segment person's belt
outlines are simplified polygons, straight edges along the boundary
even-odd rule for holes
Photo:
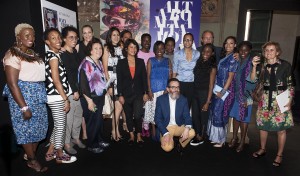
[[[112,66],[108,66],[108,71],[113,71],[113,67]]]

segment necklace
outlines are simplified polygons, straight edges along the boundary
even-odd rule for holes
[[[29,62],[31,62],[36,61],[41,62],[42,60],[37,53],[36,53],[31,49],[27,49],[25,52],[23,51],[19,48],[15,46],[14,46],[10,48],[11,54],[14,56],[20,57],[20,58],[25,60]]]

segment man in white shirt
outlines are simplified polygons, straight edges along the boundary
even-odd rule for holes
[[[160,137],[161,145],[162,149],[167,152],[171,151],[174,147],[173,135],[174,136],[180,137],[179,141],[181,146],[184,148],[190,141],[195,135],[195,131],[191,128],[192,124],[192,120],[191,118],[187,100],[183,95],[180,95],[180,85],[179,80],[175,78],[171,78],[168,82],[168,86],[167,88],[168,94],[165,94],[157,98],[155,114],[155,122],[161,134],[161,139]]]

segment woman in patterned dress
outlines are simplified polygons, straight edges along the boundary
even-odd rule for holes
[[[250,54],[252,48],[252,44],[248,41],[243,41],[238,45],[238,49],[240,58],[238,62],[238,68],[234,80],[234,84],[235,94],[233,106],[230,112],[230,117],[232,117],[233,123],[233,137],[228,145],[231,149],[236,146],[238,141],[238,137],[237,136],[239,128],[241,129],[241,139],[239,145],[236,149],[237,153],[243,150],[248,127],[249,122],[250,124],[252,108],[253,101],[251,95],[251,93],[255,86],[255,83],[251,82],[247,80],[251,72],[252,68],[252,58]]]
[[[215,85],[221,86],[222,90],[216,93],[216,96],[212,100],[209,119],[208,124],[208,128],[207,133],[211,142],[216,143],[213,147],[222,147],[225,142],[227,133],[227,126],[229,117],[229,113],[231,108],[233,104],[234,97],[233,80],[235,73],[237,69],[238,63],[234,58],[233,54],[234,54],[236,47],[236,39],[234,36],[230,36],[225,39],[223,45],[222,54],[223,56],[218,65],[216,80]],[[227,91],[229,94],[225,100],[221,99]]]
[[[4,89],[4,95],[8,96],[8,100],[12,124],[16,139],[18,144],[22,145],[27,156],[27,166],[38,172],[43,172],[47,170],[47,168],[41,166],[36,157],[36,153],[38,144],[41,140],[45,139],[48,126],[48,119],[46,106],[47,96],[44,83],[45,79],[45,65],[41,58],[30,48],[33,46],[35,38],[35,32],[32,26],[25,23],[16,25],[15,30],[16,44],[7,51],[3,60],[4,68],[7,80],[7,84]]]
[[[291,109],[291,104],[294,93],[293,80],[292,82],[291,66],[288,62],[284,60],[279,58],[282,51],[281,50],[279,43],[270,41],[266,43],[262,46],[263,55],[266,61],[263,66],[265,71],[264,72],[264,92],[261,100],[258,105],[256,116],[256,122],[257,126],[260,131],[260,149],[252,154],[254,158],[259,158],[266,154],[266,144],[269,131],[276,131],[278,140],[278,147],[277,154],[273,163],[274,167],[279,167],[281,165],[284,147],[286,140],[286,129],[290,128],[293,124],[293,121]],[[276,100],[276,96],[282,93],[288,89],[288,94],[289,102],[284,106],[288,109],[282,113],[280,109]],[[251,81],[257,81],[258,76],[257,73],[257,65],[259,64],[260,58],[258,57],[254,57],[252,62],[253,66],[251,74]]]
[[[106,44],[104,48],[104,51],[102,59],[103,63],[104,70],[107,81],[111,78],[116,78],[116,68],[118,61],[119,60],[124,58],[123,54],[122,53],[122,49],[120,46],[121,42],[120,41],[120,32],[118,28],[114,27],[111,27],[107,34],[106,43]],[[108,91],[108,93],[112,96],[114,92],[114,96],[113,98],[115,106],[114,112],[115,110],[115,117],[112,118],[112,136],[111,136],[114,141],[118,141],[123,138],[122,137],[119,130],[119,121],[121,113],[123,109],[123,108],[118,99],[117,84],[117,80],[115,80],[114,83],[114,91],[111,87]],[[126,123],[125,115],[123,115],[122,113],[123,123],[127,124]]]
[[[87,127],[87,144],[88,150],[94,153],[100,153],[104,151],[104,148],[108,148],[109,144],[103,141],[103,120],[102,111],[104,103],[104,96],[106,93],[106,81],[102,64],[100,60],[103,53],[103,48],[102,44],[99,39],[94,38],[88,43],[87,48],[87,52],[90,53],[82,62],[79,67],[79,86],[80,94],[83,95],[80,99],[82,105],[83,111],[83,115],[85,119]]]

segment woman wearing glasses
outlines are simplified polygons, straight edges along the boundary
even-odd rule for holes
[[[191,108],[191,106],[193,95],[193,90],[194,84],[193,86],[194,79],[194,75],[193,70],[195,66],[198,59],[199,59],[200,55],[199,51],[196,50],[192,48],[194,41],[194,39],[193,34],[189,33],[184,34],[183,42],[184,48],[176,52],[175,52],[174,56],[173,73],[173,77],[176,77],[180,82],[181,87],[180,92],[183,95],[187,98],[189,108]]]
[[[78,39],[78,34],[77,29],[71,26],[64,27],[62,30],[63,47],[65,51],[61,54],[61,58],[63,62],[66,69],[67,77],[72,90],[72,94],[68,98],[70,102],[70,111],[67,113],[66,126],[65,147],[63,148],[70,154],[75,154],[78,152],[72,147],[71,142],[78,145],[79,148],[85,148],[85,145],[81,143],[80,139],[79,139],[82,121],[82,117],[83,111],[79,99],[79,95],[77,73],[78,68],[80,63],[78,55],[75,47],[77,43]]]

